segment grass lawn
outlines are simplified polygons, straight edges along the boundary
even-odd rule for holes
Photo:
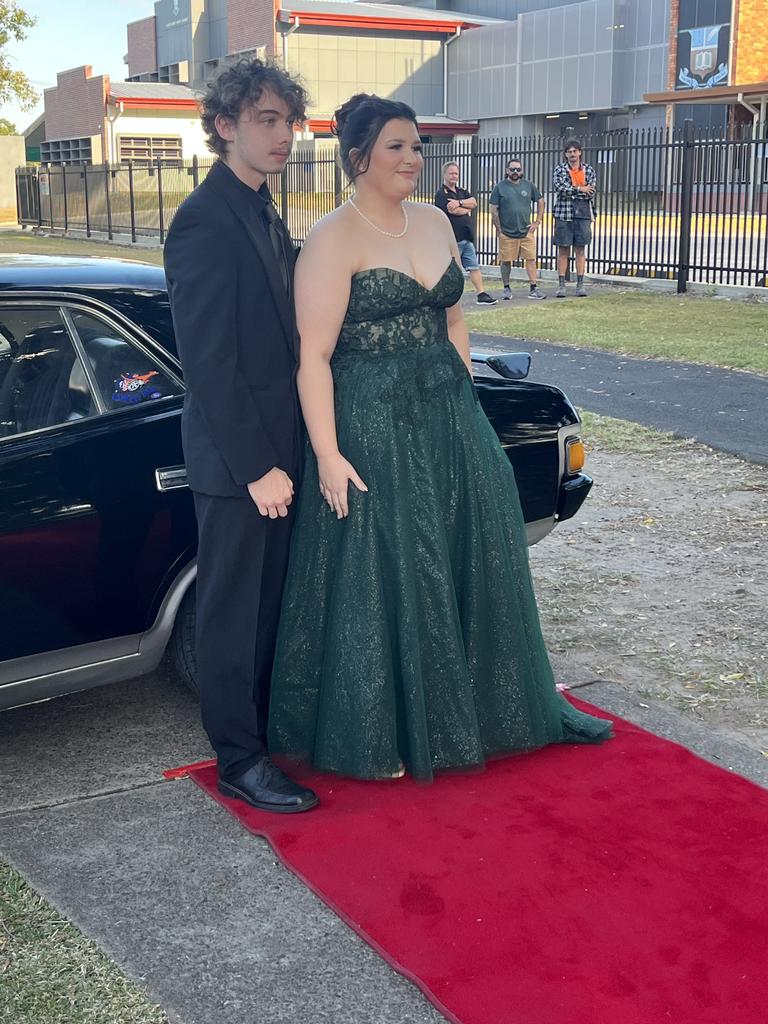
[[[635,423],[598,414],[579,408],[577,410],[582,423],[581,435],[588,449],[594,445],[609,451],[637,454],[657,454],[666,447],[677,446],[688,443],[668,432],[660,431]]]
[[[135,260],[162,266],[162,251],[159,245],[151,248],[140,246],[122,245],[85,239],[37,236],[28,231],[0,231],[0,254],[14,253],[35,254],[47,254],[67,256],[96,256]]]
[[[636,356],[684,361],[768,373],[768,304],[734,300],[650,294],[640,292],[611,290],[594,294],[585,299],[549,300],[520,308],[467,311],[469,329],[512,337],[564,343]]]
[[[613,290],[594,293],[585,300],[552,300],[523,307],[503,308],[501,304],[491,310],[467,310],[469,329],[516,338],[564,343],[636,356],[684,361],[768,373],[768,304],[743,301]],[[17,252],[117,257],[162,265],[162,252],[159,246],[150,248],[79,239],[35,236],[29,231],[4,231],[0,233],[0,254]]]
[[[139,987],[127,979],[104,954],[33,891],[13,869],[0,862],[0,1021],[16,1024],[155,1024],[167,1024],[167,1017],[161,1009],[149,1002]]]

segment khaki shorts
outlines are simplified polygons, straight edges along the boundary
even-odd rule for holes
[[[527,235],[522,238],[511,238],[503,234],[499,235],[499,262],[511,262],[521,259],[526,260],[531,259],[536,260],[536,235]]]

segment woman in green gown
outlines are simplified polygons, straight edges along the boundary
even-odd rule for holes
[[[297,264],[295,291],[301,351],[298,387],[309,439],[303,485],[299,495],[273,675],[269,725],[269,750],[342,774],[366,779],[393,778],[405,772],[427,781],[440,769],[483,765],[486,758],[560,742],[598,742],[610,736],[610,723],[575,710],[556,690],[539,623],[514,472],[478,402],[472,382],[468,334],[461,308],[463,278],[453,233],[445,215],[435,207],[407,202],[424,162],[414,112],[404,104],[358,94],[335,113],[342,162],[355,187],[354,196],[312,229]]]

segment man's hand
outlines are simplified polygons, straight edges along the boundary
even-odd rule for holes
[[[261,515],[273,519],[280,517],[286,517],[293,497],[294,487],[290,478],[282,469],[275,467],[259,479],[247,485],[250,496],[257,507]]]
[[[528,231],[528,235],[532,236],[536,234],[538,230],[540,222],[536,220],[529,225]]]
[[[583,186],[578,186],[578,191],[579,191],[588,195],[591,197],[595,194],[595,187],[592,185],[585,185]]]
[[[462,209],[461,205],[459,200],[451,199],[447,203],[447,208],[448,212],[452,213],[456,213],[460,209]]]

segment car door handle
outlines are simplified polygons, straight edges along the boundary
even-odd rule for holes
[[[155,481],[157,490],[163,492],[188,487],[187,474],[186,467],[182,465],[169,467],[159,468],[155,470]]]

